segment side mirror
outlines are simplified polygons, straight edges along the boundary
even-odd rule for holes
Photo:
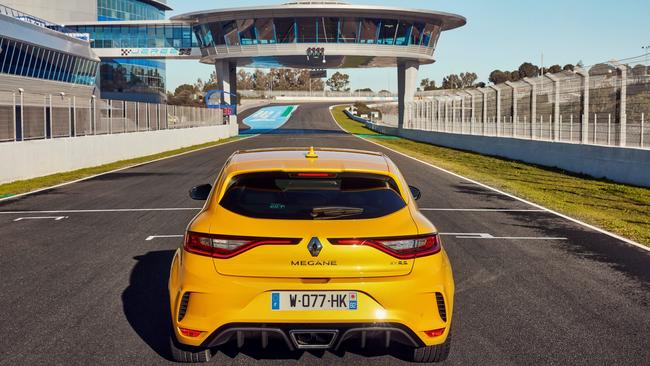
[[[413,186],[409,186],[409,188],[413,197],[416,201],[420,199],[422,195],[421,190],[418,188]]]
[[[212,186],[209,184],[204,184],[202,185],[196,186],[192,188],[189,192],[189,196],[194,200],[198,200],[203,201],[207,200],[209,196],[212,189]]]

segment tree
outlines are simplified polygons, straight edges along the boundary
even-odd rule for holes
[[[475,87],[480,88],[484,88],[486,87],[486,83],[484,82],[480,82],[476,84]]]
[[[571,64],[568,64],[563,67],[564,72],[565,71],[574,71],[575,67],[575,66]]]
[[[521,80],[522,77],[521,76],[518,70],[515,70],[509,73],[509,81],[513,81],[513,82]]]
[[[237,88],[241,90],[249,90],[253,89],[253,84],[254,86],[252,74],[249,73],[242,69],[240,69],[237,73]]]
[[[371,93],[374,91],[370,88],[363,88],[361,89],[356,89],[355,92],[367,92]]]
[[[478,74],[471,72],[460,73],[461,84],[461,88],[469,88],[474,86],[478,78]]]
[[[521,78],[532,77],[536,77],[540,75],[540,69],[539,67],[532,64],[533,63],[526,62],[521,65],[518,70],[521,77]]]
[[[559,73],[564,69],[559,65],[556,64],[548,68],[547,72],[552,74]]]
[[[437,89],[436,84],[437,83],[433,80],[428,79],[430,78],[426,78],[422,80],[421,79],[420,87],[421,87],[423,91],[428,91],[435,90]]]
[[[332,91],[348,91],[351,89],[347,86],[350,84],[349,75],[341,73],[337,71],[331,78],[327,80],[326,84],[330,89]]]
[[[168,103],[174,105],[178,105],[197,106],[202,104],[202,97],[197,89],[195,85],[186,84],[182,84],[175,89],[175,91],[168,100]]]
[[[489,77],[489,81],[496,85],[497,84],[503,83],[510,80],[510,74],[509,72],[505,72],[501,70],[496,70],[491,73]]]
[[[461,78],[459,75],[455,74],[451,74],[447,76],[443,79],[442,89],[461,89],[463,86]]]

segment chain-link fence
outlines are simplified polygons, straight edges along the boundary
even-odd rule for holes
[[[213,109],[149,103],[130,102],[70,96],[63,94],[38,94],[0,91],[0,142],[69,137],[173,129],[218,125],[224,124],[223,110]]]
[[[614,61],[543,76],[476,89],[452,90],[440,90],[418,93],[419,100],[407,104],[404,128],[463,134],[468,134],[613,146],[650,148],[650,127],[647,120],[650,115],[650,66],[645,56],[620,62]],[[397,125],[396,111],[394,115],[384,113],[382,122],[391,125]]]

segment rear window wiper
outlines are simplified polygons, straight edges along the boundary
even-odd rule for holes
[[[312,218],[317,220],[320,219],[324,220],[329,219],[336,219],[346,217],[359,215],[364,212],[364,208],[352,207],[316,207],[312,209],[311,214]]]

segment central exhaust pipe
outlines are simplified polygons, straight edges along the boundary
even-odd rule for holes
[[[338,336],[338,330],[292,330],[289,332],[292,341],[297,349],[327,349],[332,348]]]

